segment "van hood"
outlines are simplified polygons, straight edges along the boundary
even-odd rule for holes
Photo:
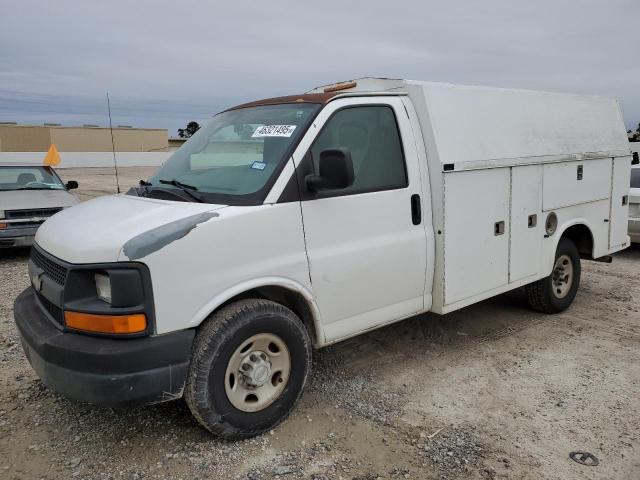
[[[49,189],[47,190],[18,190],[0,191],[0,204],[2,210],[44,209],[49,208],[66,207],[74,205],[79,202],[75,196],[67,191],[62,189]]]
[[[215,211],[226,206],[220,205],[161,200],[120,194],[93,199],[64,210],[46,221],[36,232],[35,242],[43,249],[54,256],[71,263],[117,262],[123,251],[128,259],[134,260],[143,256],[160,242],[180,238],[198,225],[218,215]]]

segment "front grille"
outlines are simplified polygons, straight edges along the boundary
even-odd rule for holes
[[[8,210],[4,213],[7,219],[16,219],[36,217],[48,217],[62,210],[62,208],[48,208],[46,209],[36,209],[14,210]]]
[[[31,259],[35,265],[43,270],[47,276],[48,276],[57,283],[61,285],[65,284],[66,279],[68,272],[66,268],[43,254],[35,245],[31,250]]]
[[[36,218],[45,219],[62,210],[62,208],[48,208],[46,209],[36,209],[14,210],[9,210],[5,212],[5,218],[14,221],[10,223],[11,227],[22,227],[40,225],[44,220],[33,221],[32,218]],[[23,219],[25,221],[19,221]]]
[[[55,322],[62,326],[64,325],[64,315],[63,310],[55,305],[42,295],[38,292],[36,292],[39,301],[46,312],[48,312]]]

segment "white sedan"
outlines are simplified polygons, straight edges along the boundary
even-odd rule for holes
[[[70,181],[65,184],[51,167],[38,165],[27,165],[16,163],[1,163],[0,168],[0,248],[9,247],[30,246],[38,228],[45,220],[62,209],[79,203],[78,198],[68,191],[79,187],[76,181]]]

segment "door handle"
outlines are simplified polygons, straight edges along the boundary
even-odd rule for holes
[[[417,194],[413,194],[411,197],[411,209],[412,221],[414,225],[419,225],[421,222],[421,207],[420,196]]]

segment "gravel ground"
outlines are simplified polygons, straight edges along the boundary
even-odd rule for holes
[[[559,315],[551,316],[530,312],[520,289],[442,317],[428,313],[316,352],[311,383],[293,415],[276,430],[252,440],[232,443],[219,442],[198,426],[182,401],[132,409],[116,410],[71,402],[44,387],[30,368],[22,352],[12,317],[12,299],[28,285],[26,250],[0,251],[0,479],[56,478],[101,479],[337,479],[547,479],[638,479],[640,456],[640,248],[635,247],[615,256],[613,265],[583,262],[582,287],[572,308]],[[79,180],[81,199],[109,192],[100,181],[109,178],[102,169],[61,170],[63,178]],[[601,460],[597,467],[582,466],[569,460],[570,451],[586,449]],[[121,184],[131,186],[153,169],[122,170]]]

